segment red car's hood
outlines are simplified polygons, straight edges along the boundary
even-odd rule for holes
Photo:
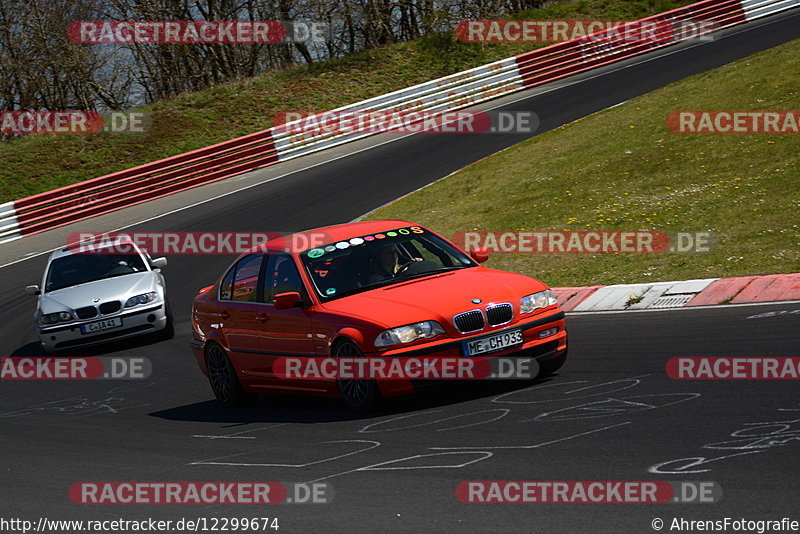
[[[432,319],[440,321],[446,329],[453,315],[495,302],[510,302],[518,313],[520,297],[546,289],[546,285],[539,281],[521,274],[495,270],[480,266],[450,272],[374,289],[325,303],[321,307],[330,312],[362,317],[390,328],[419,321]],[[476,305],[470,301],[481,298],[482,304]]]

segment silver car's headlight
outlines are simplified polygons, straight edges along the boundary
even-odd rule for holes
[[[146,304],[155,300],[158,298],[157,292],[148,292],[148,293],[137,295],[130,298],[126,301],[124,308],[128,308],[143,304]]]
[[[380,333],[376,338],[374,343],[376,347],[383,347],[392,345],[409,343],[421,338],[432,338],[445,332],[442,326],[436,321],[424,321],[386,330]]]
[[[538,309],[545,308],[554,304],[556,304],[557,300],[550,289],[542,291],[521,298],[520,309],[521,313],[530,313]]]
[[[42,324],[55,324],[70,321],[74,319],[71,313],[64,311],[46,314],[42,314],[40,319]]]

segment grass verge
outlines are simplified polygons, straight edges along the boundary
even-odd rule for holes
[[[428,226],[448,237],[462,230],[601,230],[712,231],[717,240],[712,252],[689,254],[496,254],[486,265],[536,276],[554,286],[606,284],[779,273],[800,272],[800,134],[732,134],[692,135],[673,133],[665,127],[668,113],[678,110],[800,110],[800,39],[713,70],[705,72],[531,139],[484,160],[372,214],[369,218],[404,218]]]

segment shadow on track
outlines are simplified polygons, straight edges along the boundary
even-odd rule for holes
[[[427,410],[493,397],[500,394],[537,386],[550,382],[558,374],[534,381],[487,381],[442,385],[420,393],[386,400],[381,410],[368,414],[355,414],[346,409],[338,399],[323,397],[256,394],[243,406],[231,409],[224,408],[214,400],[210,400],[162,410],[147,415],[171,421],[214,423],[227,423],[233,425],[243,425],[253,423],[288,423],[311,424],[363,420]]]
[[[110,356],[117,352],[129,351],[132,349],[138,349],[151,347],[157,343],[164,341],[159,338],[157,333],[150,333],[138,336],[85,347],[81,347],[59,351],[49,354],[45,352],[38,341],[32,341],[14,350],[10,355],[12,357],[35,357],[40,356],[63,357],[85,357]]]

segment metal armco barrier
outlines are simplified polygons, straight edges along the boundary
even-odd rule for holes
[[[391,112],[444,112],[464,108],[505,95],[600,67],[778,12],[800,6],[800,0],[704,0],[697,3],[589,35],[553,45],[336,109],[332,112],[380,111]],[[295,131],[298,122],[290,123],[186,153],[0,205],[0,243],[36,233],[250,171],[369,136],[375,132],[340,132],[317,129]],[[647,27],[649,32],[643,36],[642,27]]]

